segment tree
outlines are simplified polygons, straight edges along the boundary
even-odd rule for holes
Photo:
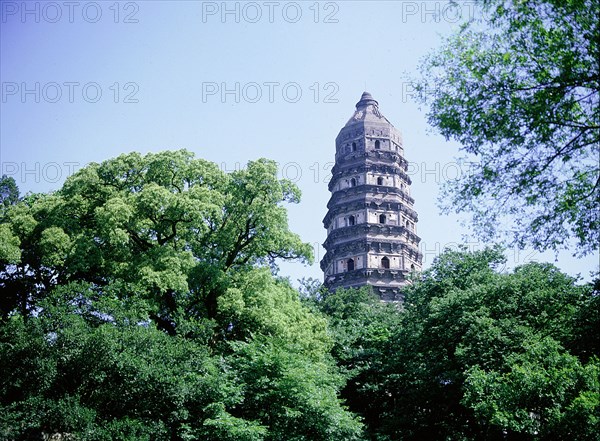
[[[254,265],[273,264],[276,258],[312,260],[310,245],[302,243],[297,235],[289,231],[283,202],[297,202],[300,196],[298,188],[288,181],[278,179],[274,161],[260,160],[249,163],[247,169],[225,174],[214,163],[194,158],[190,152],[182,151],[143,155],[132,153],[98,164],[91,164],[70,177],[60,191],[46,195],[31,195],[7,212],[5,222],[21,244],[22,258],[15,267],[5,267],[0,274],[0,282],[5,288],[5,315],[18,304],[25,315],[55,286],[78,280],[94,283],[100,289],[116,280],[136,286],[154,305],[153,319],[161,329],[176,333],[176,315],[180,312],[215,318],[218,298],[226,290],[229,275]]]
[[[589,308],[597,295],[591,285],[578,285],[575,280],[549,264],[529,263],[508,274],[497,273],[495,269],[504,259],[499,249],[490,249],[476,252],[448,251],[438,257],[422,279],[407,290],[401,324],[391,336],[384,386],[389,392],[388,411],[378,430],[392,439],[476,439],[493,440],[596,439],[599,424],[600,394],[598,379],[599,356],[597,344],[588,340],[588,323],[597,322],[598,311]]]
[[[4,374],[0,382],[0,438],[5,439],[41,439],[42,434],[69,434],[78,439],[94,440],[157,439],[186,439],[182,436],[200,428],[191,424],[194,417],[202,416],[202,409],[215,401],[234,399],[235,386],[220,375],[218,366],[205,347],[192,340],[169,336],[152,325],[139,326],[136,321],[145,319],[142,308],[123,308],[113,299],[111,310],[114,320],[95,323],[83,313],[108,313],[98,303],[82,302],[80,308],[65,299],[73,298],[76,291],[85,296],[85,285],[78,284],[58,290],[43,302],[43,311],[40,316],[26,320],[20,315],[13,316],[0,327],[0,366]]]
[[[421,65],[422,79],[418,81],[419,101],[429,106],[428,121],[448,139],[455,139],[461,144],[467,161],[474,159],[479,165],[446,185],[440,200],[444,211],[472,212],[475,229],[486,239],[500,236],[520,246],[530,245],[537,250],[568,248],[573,238],[576,243],[575,253],[581,255],[593,252],[600,242],[600,215],[597,209],[600,202],[600,67],[600,28],[595,18],[600,14],[600,3],[596,0],[545,0],[523,1],[486,0],[481,3],[485,19],[468,23],[444,42],[443,47],[426,58]]]
[[[369,286],[358,289],[339,289],[334,292],[326,293],[317,302],[318,307],[329,319],[329,327],[334,339],[332,354],[338,365],[346,375],[347,381],[341,392],[341,396],[353,412],[360,415],[365,424],[368,436],[383,441],[381,427],[389,412],[391,401],[387,380],[389,376],[394,374],[389,362],[393,345],[391,341],[403,321],[400,304],[381,302],[379,297],[373,293]]]
[[[374,441],[438,439],[457,440],[595,440],[599,429],[600,395],[598,372],[600,366],[599,335],[593,330],[600,325],[597,283],[582,285],[550,264],[532,263],[517,268],[511,273],[500,272],[505,260],[502,248],[497,246],[474,252],[445,250],[406,291],[403,305],[383,304],[365,288],[328,292],[306,282],[307,299],[328,317],[330,332],[334,339],[332,355],[347,377],[347,383],[341,392],[351,410],[364,418],[366,438]]]
[[[472,408],[480,419],[493,426],[503,427],[507,433],[521,434],[530,439],[574,440],[597,440],[600,419],[598,413],[600,406],[600,364],[598,358],[584,365],[575,357],[567,353],[553,338],[542,338],[525,342],[522,351],[511,353],[505,361],[506,368],[498,370],[486,370],[477,365],[470,368],[466,376],[463,403]]]
[[[6,206],[15,204],[19,198],[19,190],[14,178],[3,175],[0,179],[0,205],[6,207]]]
[[[227,174],[214,165],[182,150],[143,155],[132,153],[85,167],[72,176],[54,193],[29,195],[7,208],[0,222],[0,368],[0,437],[18,440],[55,434],[93,440],[131,439],[184,440],[190,439],[268,441],[280,440],[354,440],[361,435],[361,425],[336,396],[343,382],[329,354],[331,343],[323,317],[313,314],[286,280],[275,277],[277,259],[311,260],[311,247],[289,230],[284,202],[297,202],[300,190],[287,180],[278,180],[275,162],[262,159],[250,162],[246,169]]]
[[[8,225],[0,223],[0,263],[11,264],[18,262],[21,256],[19,239],[12,233]],[[9,206],[16,204],[19,198],[19,190],[13,178],[3,175],[0,181],[0,221],[3,218]]]

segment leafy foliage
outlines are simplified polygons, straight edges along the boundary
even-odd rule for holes
[[[600,200],[600,102],[600,30],[595,17],[600,16],[600,3],[596,0],[546,0],[524,1],[485,0],[482,4],[484,20],[471,22],[445,41],[442,47],[423,61],[421,68],[423,76],[418,85],[420,101],[429,105],[428,121],[448,139],[453,138],[462,144],[467,160],[474,158],[479,166],[446,186],[440,200],[445,211],[471,211],[477,231],[486,239],[500,234],[520,246],[531,245],[538,250],[567,248],[572,237],[576,242],[578,255],[593,252],[600,241],[600,217],[597,210]],[[511,225],[504,231],[498,231],[502,220]]]
[[[311,248],[288,229],[284,202],[298,202],[300,191],[288,181],[278,179],[275,162],[265,160],[251,161],[246,169],[226,175],[213,163],[197,159],[186,150],[144,155],[134,153],[88,166],[69,178],[62,189],[54,193],[29,195],[5,209],[0,225],[0,369],[0,438],[20,440],[60,434],[65,438],[87,440],[282,440],[357,440],[362,426],[341,404],[337,392],[343,382],[328,353],[331,345],[324,318],[311,313],[288,282],[274,277],[277,258],[311,261]]]
[[[347,373],[348,381],[342,392],[352,410],[364,418],[370,440],[470,439],[491,440],[598,439],[600,403],[598,333],[589,331],[599,325],[598,293],[589,285],[580,285],[551,265],[534,263],[517,268],[512,274],[499,273],[498,269],[505,260],[501,249],[494,248],[475,252],[447,251],[407,290],[404,305],[386,305],[372,299],[367,291],[341,290],[323,297],[319,304],[329,318],[335,342],[332,354]]]
[[[385,384],[385,378],[389,373],[389,362],[391,343],[394,334],[401,325],[401,317],[399,305],[382,303],[367,286],[360,289],[340,289],[333,293],[325,295],[319,304],[319,308],[329,319],[330,328],[334,338],[332,353],[348,379],[341,395],[352,410],[361,416],[367,428],[376,428],[381,426],[389,404],[389,391]]]
[[[492,269],[504,259],[497,249],[474,253],[448,252],[439,258],[421,282],[416,284],[408,293],[403,327],[393,341],[398,343],[394,370],[397,374],[392,382],[400,393],[407,392],[414,400],[401,401],[394,414],[395,433],[409,427],[411,431],[402,431],[407,439],[418,439],[424,436],[441,438],[452,432],[453,439],[523,439],[581,439],[591,436],[597,429],[594,419],[588,419],[580,426],[567,429],[566,419],[560,422],[578,396],[598,396],[600,391],[593,377],[599,359],[593,358],[585,365],[568,350],[576,352],[573,343],[583,337],[584,330],[574,326],[574,317],[581,311],[589,315],[596,313],[584,310],[593,294],[589,286],[578,286],[573,279],[561,273],[551,265],[532,263],[519,268],[512,274],[498,274]],[[527,372],[535,380],[536,371],[548,376],[530,389],[519,383],[516,372]],[[494,391],[507,378],[511,378],[504,390],[512,396],[506,403]],[[507,409],[503,419],[482,410],[501,409]],[[475,385],[486,388],[486,393],[475,395],[472,389]],[[487,378],[486,387],[474,380],[478,375]],[[516,403],[515,392],[529,398]],[[456,277],[450,277],[446,272],[450,267]],[[472,267],[471,273],[462,270]]]
[[[276,258],[310,259],[310,248],[288,229],[283,202],[298,201],[299,191],[289,182],[277,179],[275,164],[264,159],[250,163],[246,170],[227,174],[184,151],[145,155],[130,154],[82,169],[53,194],[30,194],[2,208],[0,232],[0,438],[14,440],[37,439],[59,434],[66,440],[326,440],[517,439],[596,440],[600,425],[599,340],[600,315],[598,285],[581,285],[549,264],[528,264],[509,274],[497,272],[504,259],[499,247],[476,252],[447,251],[406,290],[404,304],[384,304],[367,289],[328,292],[312,280],[305,281],[302,295],[276,273]]]
[[[19,197],[19,190],[14,178],[3,175],[0,179],[0,206],[6,207],[14,204],[18,201]]]

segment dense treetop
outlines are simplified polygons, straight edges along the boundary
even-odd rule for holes
[[[60,190],[53,193],[28,195],[3,206],[0,221],[0,370],[0,437],[4,439],[30,439],[53,433],[72,434],[77,439],[254,440],[345,440],[357,438],[362,428],[357,419],[343,408],[336,392],[344,382],[328,352],[332,343],[325,318],[311,313],[287,281],[273,276],[277,258],[311,261],[311,248],[288,229],[285,202],[298,202],[301,193],[290,181],[278,179],[275,162],[261,159],[249,163],[246,169],[227,174],[214,165],[182,150],[143,155],[133,153],[88,166],[71,176]]]
[[[428,121],[448,139],[455,139],[461,144],[467,161],[474,161],[479,165],[472,172],[448,183],[440,200],[446,211],[472,211],[475,229],[485,238],[501,237],[522,246],[530,245],[539,250],[568,248],[574,242],[576,254],[586,254],[598,249],[600,238],[600,216],[597,209],[600,199],[600,31],[597,18],[600,14],[600,2],[596,0],[545,0],[523,1],[487,0],[480,3],[483,19],[469,22],[421,63],[423,77],[419,81],[420,101],[428,106]]]
[[[600,326],[600,286],[582,285],[550,264],[530,263],[505,274],[497,269],[505,261],[500,249],[488,249],[476,252],[448,251],[439,256],[418,282],[408,288],[403,307],[381,303],[367,291],[341,290],[326,295],[315,303],[328,315],[335,340],[333,352],[339,364],[350,376],[342,393],[352,410],[362,417],[367,429],[367,440],[388,440],[597,440],[600,432],[600,340],[597,330]]]
[[[0,213],[0,437],[12,440],[37,439],[57,433],[76,440],[360,440],[480,439],[485,440],[596,440],[600,424],[599,343],[600,311],[598,286],[581,284],[549,264],[530,263],[509,273],[499,271],[504,259],[499,247],[476,252],[446,251],[406,290],[405,304],[382,304],[368,289],[328,292],[317,282],[306,283],[302,294],[276,275],[276,258],[310,259],[310,248],[288,229],[283,202],[297,201],[300,193],[291,183],[278,179],[275,163],[265,160],[250,162],[245,170],[228,174],[184,151],[144,155],[129,154],[84,168],[52,194],[30,194],[2,206]]]

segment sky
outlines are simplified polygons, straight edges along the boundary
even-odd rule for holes
[[[403,133],[405,153],[409,166],[425,269],[444,248],[462,244],[475,251],[486,246],[469,231],[468,216],[441,215],[437,203],[440,184],[469,170],[458,162],[460,145],[445,140],[426,124],[426,110],[415,104],[410,78],[416,76],[418,63],[464,20],[479,12],[475,1],[459,1],[453,6],[446,1],[230,2],[185,1],[81,2],[1,1],[0,36],[0,173],[14,177],[22,193],[58,190],[68,176],[91,162],[99,162],[134,150],[142,153],[185,148],[229,171],[243,168],[248,161],[263,157],[279,162],[281,177],[294,181],[304,194],[301,203],[288,206],[290,228],[314,247],[315,264],[283,263],[279,274],[295,281],[304,277],[323,278],[318,262],[325,254],[321,245],[326,236],[322,222],[330,195],[327,186],[335,151],[335,137],[352,114],[363,91],[368,90],[379,103],[380,111]],[[577,260],[567,251],[558,254],[508,248],[507,269],[532,261],[550,261],[567,273],[589,279],[590,272],[598,269],[598,254]]]

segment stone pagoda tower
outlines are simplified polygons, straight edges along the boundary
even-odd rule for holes
[[[402,287],[408,283],[407,278],[411,272],[421,270],[422,256],[418,248],[420,239],[416,233],[417,214],[413,208],[414,201],[410,194],[411,181],[408,175],[401,134],[379,111],[378,104],[369,93],[365,92],[356,106],[356,111],[337,136],[335,162],[329,187],[332,194],[327,206],[328,211],[323,221],[328,235],[323,245],[327,251],[321,263],[327,288],[371,286],[384,301],[403,300]]]

